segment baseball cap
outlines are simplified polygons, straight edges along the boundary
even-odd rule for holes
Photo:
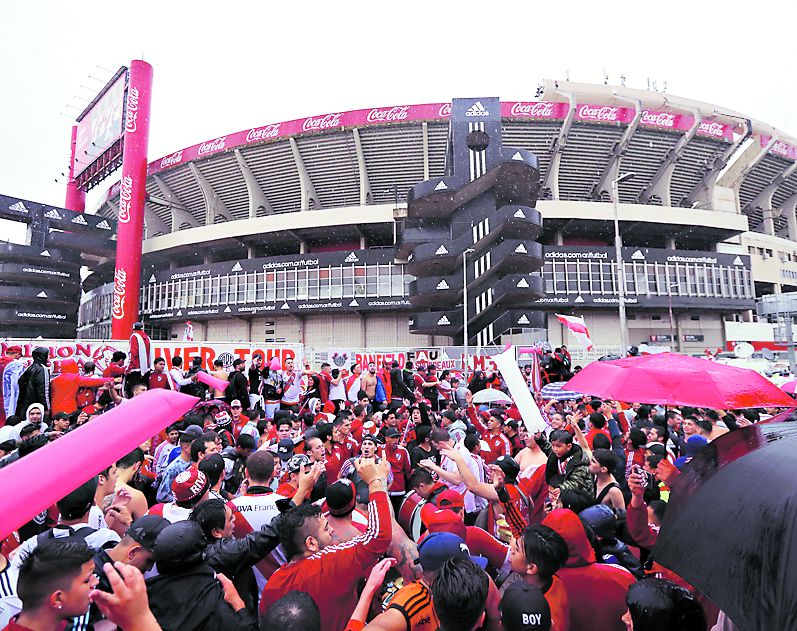
[[[286,461],[291,459],[294,454],[294,444],[293,439],[289,438],[284,438],[279,441],[277,447],[276,452],[281,461]]]
[[[381,444],[380,436],[369,434],[364,434],[362,440],[361,439],[361,444],[367,441],[377,445]]]
[[[511,456],[503,455],[494,461],[494,464],[500,468],[508,480],[515,480],[520,472],[520,466]]]
[[[189,467],[188,469],[180,473],[174,480],[171,486],[175,501],[181,503],[188,503],[202,496],[207,491],[209,484],[207,477],[204,473],[193,467]]]
[[[181,441],[185,442],[189,440],[192,441],[198,439],[202,437],[203,431],[201,427],[197,425],[193,424],[184,429],[180,431],[181,437]]]
[[[339,479],[327,487],[326,492],[326,501],[329,512],[332,516],[341,517],[348,515],[354,510],[356,501],[356,489],[353,483],[348,479]]]
[[[451,489],[447,489],[439,494],[437,498],[437,505],[441,508],[456,508],[463,509],[465,508],[464,501],[464,496],[460,493]]]
[[[61,515],[65,519],[70,520],[84,515],[94,504],[94,499],[98,484],[98,479],[96,475],[78,487],[56,503]]]
[[[398,437],[400,436],[400,432],[397,429],[393,428],[388,428],[385,432],[384,434],[385,438],[389,438]]]
[[[158,536],[164,529],[170,525],[169,521],[157,515],[144,515],[133,522],[125,534],[151,552],[154,548],[155,542]]]
[[[6,353],[20,353],[20,355],[23,351],[21,346],[17,345],[11,345],[13,346],[8,346],[6,350]]]
[[[480,568],[485,569],[487,564],[487,559],[483,557],[470,556],[470,551],[464,540],[456,535],[446,532],[436,532],[428,535],[418,546],[419,557],[413,563],[421,566],[424,571],[438,571],[445,561],[453,557],[468,558],[474,561]]]
[[[467,535],[467,529],[461,517],[449,509],[439,509],[433,510],[421,511],[421,518],[422,522],[427,529],[429,533],[438,532],[446,532],[456,535],[465,540]],[[428,505],[432,508],[434,506]]]
[[[217,426],[224,426],[230,423],[232,419],[230,415],[225,411],[221,411],[214,416],[214,420]]]
[[[240,400],[235,399],[237,400],[231,400],[230,406],[231,408],[242,407]]]
[[[499,607],[501,614],[502,623],[506,631],[549,631],[551,627],[551,615],[549,605],[544,595],[540,589],[523,581],[519,581],[512,584],[506,589],[501,599]]]
[[[285,465],[286,470],[290,473],[297,473],[301,471],[302,466],[311,464],[310,463],[309,457],[304,454],[297,454],[290,457]]]

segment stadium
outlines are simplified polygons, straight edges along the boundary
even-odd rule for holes
[[[544,327],[551,345],[569,341],[553,313],[570,313],[586,317],[598,353],[617,351],[618,309],[612,187],[621,174],[634,174],[620,183],[617,212],[622,240],[630,344],[665,344],[685,353],[725,347],[734,342],[733,323],[752,321],[757,297],[791,290],[797,283],[797,141],[771,126],[729,109],[654,91],[546,80],[531,101],[501,101],[501,143],[535,154],[540,177],[537,206],[542,227],[529,225],[528,239],[541,243],[539,271],[522,271],[537,290],[537,318],[521,318],[469,343],[501,344],[526,340],[531,327]],[[444,178],[450,155],[450,103],[384,107],[335,113],[270,124],[207,140],[150,162],[147,173],[141,311],[155,339],[181,338],[186,319],[193,323],[195,339],[295,343],[311,348],[370,348],[461,345],[462,333],[415,324],[431,301],[410,300],[422,283],[407,247],[408,192],[420,182]],[[78,337],[93,339],[109,338],[114,258],[98,263],[83,283],[84,293],[78,317]],[[111,187],[95,212],[107,218],[118,217],[119,183]],[[493,260],[506,258],[504,235],[493,242]]]

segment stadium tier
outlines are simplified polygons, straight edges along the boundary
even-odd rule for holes
[[[180,337],[186,320],[193,322],[196,339],[299,343],[312,347],[374,347],[461,344],[463,315],[454,313],[462,298],[462,256],[471,232],[490,245],[465,262],[475,268],[465,284],[483,284],[469,296],[477,313],[491,300],[478,267],[493,264],[492,293],[500,292],[507,316],[471,343],[498,344],[521,339],[528,328],[545,327],[552,344],[567,339],[553,312],[585,315],[598,345],[616,346],[618,320],[612,184],[623,173],[635,174],[619,185],[618,217],[623,246],[630,343],[668,343],[687,352],[725,345],[725,322],[751,319],[756,297],[797,285],[797,151],[792,140],[771,126],[725,108],[660,93],[612,86],[546,81],[533,102],[500,102],[500,144],[535,156],[539,177],[538,202],[525,205],[537,216],[494,230],[463,214],[464,227],[430,214],[418,222],[409,191],[421,182],[439,182],[452,174],[451,104],[401,105],[327,114],[265,125],[211,139],[150,162],[148,170],[141,309],[156,337]],[[79,335],[86,338],[108,338],[113,259],[98,263],[83,284],[85,292],[79,315]],[[448,325],[441,324],[435,294],[442,278],[450,289]],[[112,186],[96,213],[114,219],[118,211],[119,185]],[[532,312],[512,309],[520,281],[526,308],[529,295],[541,296]],[[542,267],[513,264],[513,257],[542,262]],[[499,206],[491,220],[498,222],[508,210]]]

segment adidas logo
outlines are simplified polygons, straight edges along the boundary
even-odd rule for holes
[[[408,322],[408,326],[410,326],[410,327],[414,325],[414,319],[409,319]]]
[[[437,326],[449,325],[451,324],[447,316],[443,315],[437,322]]]
[[[287,301],[286,303],[283,303],[282,307],[281,305],[281,310],[288,310],[290,308],[288,304],[287,305]]]
[[[489,116],[489,111],[482,105],[480,101],[476,101],[471,107],[466,110],[465,115],[467,117],[485,117]]]
[[[359,262],[358,258],[354,252],[351,252],[344,260],[345,263],[352,263]]]
[[[645,260],[645,257],[641,250],[636,250],[631,256],[632,261],[633,260]]]
[[[88,225],[85,219],[82,215],[78,215],[72,219],[71,223],[82,225]]]
[[[523,158],[520,152],[516,152],[512,157],[512,160],[519,161],[523,161]]]
[[[445,280],[442,280],[437,284],[436,289],[439,290],[445,290],[449,289],[449,286]]]
[[[175,315],[178,316],[182,316],[182,310],[178,310]]]
[[[223,312],[226,313],[230,313],[231,311],[231,309],[229,305],[227,306],[226,306]]]
[[[350,307],[358,307],[359,305],[358,301],[355,299],[353,299],[349,304]]]
[[[240,262],[236,262],[236,264],[232,267],[231,271],[234,272],[242,271],[242,267],[240,264]]]
[[[9,209],[27,214],[29,213],[28,209],[27,209],[22,201],[13,204],[9,206]]]
[[[524,314],[517,320],[517,324],[522,325],[526,325],[531,324],[529,320],[525,314]]]
[[[59,213],[54,209],[49,210],[43,215],[47,218],[56,219],[60,220],[62,218]]]
[[[526,216],[524,212],[520,209],[519,209],[514,213],[513,217],[518,218],[526,218]]]
[[[413,253],[409,254],[407,260],[408,262],[413,260],[413,254],[411,254]]]
[[[514,252],[517,253],[521,253],[526,254],[527,250],[525,246],[521,243],[515,248]]]
[[[436,186],[434,190],[447,190],[448,186],[444,183],[446,182],[440,181]]]
[[[449,251],[444,247],[446,246],[442,245],[435,251],[435,255],[444,255],[449,253]]]
[[[584,303],[584,301],[583,297],[579,295],[579,296],[575,297],[577,298],[573,301],[576,303]]]
[[[40,256],[49,257],[51,257],[51,255],[48,250],[43,250],[40,254]]]
[[[97,224],[96,228],[108,230],[111,230],[111,226],[108,224],[107,220],[103,220]]]
[[[530,286],[529,285],[525,278],[523,278],[515,285],[519,288],[527,288]]]
[[[156,278],[154,274],[152,274],[148,282],[150,283],[154,283],[156,282]]]
[[[48,298],[48,296],[45,291],[41,291],[41,292],[37,294],[37,297],[44,298]]]
[[[742,259],[738,256],[733,260],[733,265],[739,266],[744,264],[743,263]]]

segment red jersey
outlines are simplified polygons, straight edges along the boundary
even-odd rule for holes
[[[482,450],[481,455],[486,464],[491,464],[501,456],[511,456],[512,452],[512,446],[509,440],[504,434],[500,433],[494,435],[489,433],[483,437],[489,446],[489,451]]]
[[[595,437],[599,434],[605,435],[608,440],[609,438],[609,443],[611,446],[611,436],[608,430],[604,429],[596,429],[592,428],[586,433],[585,438],[587,441],[590,449],[594,449],[593,445]]]
[[[399,494],[404,495],[406,492],[406,480],[411,473],[411,465],[409,453],[406,448],[399,445],[395,450],[391,450],[387,446],[382,450],[382,455],[390,464],[393,477],[393,481],[389,489],[389,494]]]
[[[345,627],[357,603],[358,595],[352,586],[367,576],[376,561],[387,552],[392,536],[390,505],[386,494],[382,491],[371,492],[368,508],[368,530],[362,535],[342,544],[327,547],[311,556],[293,561],[283,566],[272,575],[262,593],[260,607],[262,615],[278,600],[290,590],[304,591],[314,600],[320,611],[321,631],[339,631]]]
[[[115,378],[119,377],[124,376],[125,372],[125,368],[115,363],[111,363],[110,365],[103,370],[102,377],[106,379],[109,378]]]
[[[172,389],[169,380],[167,373],[163,372],[150,372],[148,379],[148,390],[157,389]]]
[[[327,454],[326,461],[326,470],[328,483],[330,484],[339,478],[339,473],[342,466],[347,460],[356,456],[359,451],[359,446],[353,439],[349,438],[342,443],[332,442],[331,452]]]

